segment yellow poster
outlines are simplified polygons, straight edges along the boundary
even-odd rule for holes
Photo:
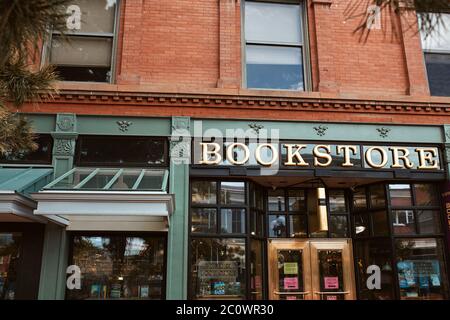
[[[297,275],[298,273],[298,263],[294,262],[285,262],[283,268],[284,266],[284,274],[287,275]]]

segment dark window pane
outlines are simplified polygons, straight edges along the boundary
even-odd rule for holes
[[[250,221],[251,229],[250,231],[252,235],[263,236],[264,234],[264,224],[265,214],[255,210],[251,210],[251,214]]]
[[[388,219],[386,211],[378,211],[372,213],[372,219],[373,235],[378,236],[384,236],[389,234],[389,228]]]
[[[277,263],[276,265],[278,269],[278,291],[285,293],[292,292],[292,295],[280,295],[280,300],[300,300],[304,298],[303,295],[294,294],[297,292],[303,292],[305,287],[304,281],[303,262],[303,254],[302,250],[277,250]]]
[[[217,183],[213,181],[193,181],[191,184],[191,200],[193,204],[216,204],[217,200]]]
[[[191,240],[191,279],[192,283],[191,287],[191,298],[214,299],[223,296],[230,298],[241,298],[245,297],[246,288],[245,249],[245,239],[219,239],[197,238]]]
[[[286,226],[286,216],[284,215],[269,215],[269,220],[268,227],[269,237],[286,237],[286,231],[287,233]]]
[[[369,187],[370,199],[370,204],[372,208],[375,208],[384,207],[386,203],[384,185],[380,184],[378,185],[373,185]]]
[[[393,225],[393,230],[394,234],[399,235],[406,234],[404,235],[412,234],[416,234],[416,228],[414,216],[414,212],[411,210],[392,210],[391,213],[391,218]]]
[[[245,209],[240,209],[234,208],[232,209],[221,209],[221,233],[245,233]]]
[[[353,210],[360,210],[365,209],[367,208],[367,204],[365,188],[356,188],[353,194]]]
[[[392,256],[391,243],[389,239],[378,239],[376,240],[356,241],[355,246],[355,257],[359,283],[359,295],[362,300],[389,300],[394,299],[394,288],[393,267],[391,262]],[[368,289],[367,284],[367,279],[371,274],[367,274],[367,268],[372,265],[379,266],[381,274],[380,289]]]
[[[391,206],[395,207],[399,207],[412,206],[412,201],[411,186],[408,184],[392,184],[390,185],[389,186],[389,192],[391,204]]]
[[[191,232],[196,233],[217,233],[217,221],[216,219],[217,213],[216,209],[208,208],[193,208],[192,211]]]
[[[431,95],[438,96],[450,96],[450,54],[425,53],[425,57],[426,65]]]
[[[305,200],[305,195],[303,190],[289,190],[288,193],[288,207],[289,211],[301,211],[305,210],[305,205],[306,207]]]
[[[264,241],[252,240],[251,241],[250,264],[251,268],[250,273],[251,271],[251,300],[260,300],[264,298],[264,287],[265,289],[264,280],[264,267],[265,263],[263,259],[263,255]]]
[[[21,249],[22,235],[21,233],[0,233],[0,300],[14,300],[16,297],[18,271],[18,267]]]
[[[13,153],[0,153],[0,163],[17,163],[40,164],[52,164],[52,154],[53,140],[50,135],[40,134],[42,135],[38,135],[35,141],[38,145],[38,149],[34,151],[20,151]]]
[[[288,217],[289,219],[289,227],[290,237],[306,237],[307,235],[307,216],[305,215],[292,215]]]
[[[354,215],[353,218],[355,228],[354,232],[356,237],[362,237],[369,236],[370,234],[370,227],[369,216],[366,214],[357,214],[359,215]]]
[[[329,228],[330,232],[330,236],[334,238],[339,237],[348,237],[348,219],[346,215],[334,215],[329,218],[330,223]]]
[[[221,182],[221,187],[220,194],[221,204],[232,205],[237,205],[246,204],[245,200],[246,196],[245,191],[245,182]]]
[[[440,211],[424,210],[418,210],[417,213],[417,217],[419,225],[419,233],[422,234],[437,234],[442,233],[440,221]]]
[[[82,273],[81,290],[67,290],[66,295],[67,299],[163,299],[165,267],[165,239],[157,237],[129,237],[118,235],[112,236],[75,236],[72,243],[73,249],[72,264],[79,266]]]
[[[439,206],[440,204],[440,194],[435,185],[431,184],[414,184],[415,196],[416,205],[419,206]]]
[[[111,67],[97,67],[63,66],[56,66],[55,71],[59,77],[63,81],[72,81],[95,82],[110,82],[111,72],[110,73]]]
[[[301,48],[293,47],[283,47],[254,45],[247,45],[246,50],[247,88],[274,89],[304,90],[303,75],[303,68]]]
[[[124,137],[90,136],[82,136],[78,138],[78,165],[85,166],[152,166],[167,165],[166,160],[166,148],[167,141],[164,139],[160,139],[144,137]]]
[[[330,214],[339,214],[346,213],[347,211],[347,206],[345,194],[344,190],[328,190],[328,198],[329,204]]]
[[[442,240],[429,238],[427,239],[409,239],[399,240],[395,241],[397,258],[396,259],[401,299],[416,300],[414,299],[425,300],[436,300],[447,299],[447,284],[446,267],[444,262],[444,258]]]
[[[284,190],[274,190],[276,191],[271,190],[268,194],[268,206],[269,211],[284,211],[286,210],[285,205],[285,195]]]

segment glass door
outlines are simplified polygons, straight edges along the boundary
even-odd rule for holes
[[[269,240],[269,298],[276,300],[350,300],[355,299],[354,276],[350,240]]]

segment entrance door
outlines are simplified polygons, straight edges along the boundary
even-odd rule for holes
[[[269,298],[276,300],[350,300],[355,298],[353,263],[350,240],[269,240]]]

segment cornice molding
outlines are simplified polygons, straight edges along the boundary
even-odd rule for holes
[[[167,107],[218,108],[260,109],[307,111],[350,112],[367,113],[365,112],[378,113],[438,114],[450,114],[450,102],[422,101],[415,101],[410,98],[403,100],[382,100],[339,98],[297,97],[281,97],[256,95],[202,94],[156,93],[117,92],[67,91],[61,91],[58,95],[54,95],[50,98],[47,94],[41,94],[41,104],[77,104],[98,105],[122,105]]]

